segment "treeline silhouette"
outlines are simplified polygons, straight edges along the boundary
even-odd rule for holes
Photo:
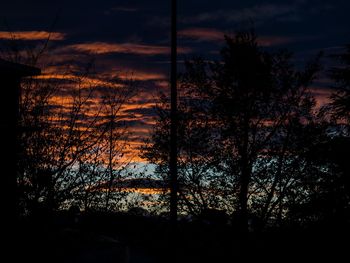
[[[350,46],[345,47],[341,53],[330,55],[335,67],[322,65],[321,60],[324,55],[320,52],[301,70],[293,62],[293,54],[287,51],[272,51],[259,47],[256,34],[254,30],[238,32],[232,37],[226,36],[226,45],[221,51],[221,60],[211,61],[201,57],[186,61],[184,72],[179,76],[178,131],[178,149],[179,213],[188,217],[179,225],[178,242],[178,262],[249,262],[265,260],[272,262],[279,262],[287,260],[314,262],[320,260],[340,261],[341,257],[346,257],[346,241],[350,228],[350,175],[349,171],[350,141],[349,111],[350,101]],[[170,119],[169,98],[162,93],[157,109],[158,117],[152,136],[142,150],[143,157],[156,166],[156,175],[164,180],[169,180],[169,161]],[[314,93],[318,89],[312,86],[320,78],[330,79],[328,89],[333,90],[328,102],[320,106]],[[169,195],[162,195],[164,207],[169,207]]]
[[[270,228],[301,227],[306,228],[319,224],[326,225],[341,229],[348,228],[350,220],[349,156],[350,142],[349,132],[350,64],[350,47],[345,53],[332,56],[338,67],[322,70],[321,53],[308,63],[302,71],[293,64],[293,55],[287,51],[270,51],[259,47],[254,30],[238,32],[234,37],[225,36],[226,44],[221,51],[221,59],[217,61],[208,61],[203,58],[195,58],[186,62],[184,71],[179,78],[179,123],[178,127],[179,149],[179,212],[200,219],[208,218],[208,213],[217,218],[225,217],[239,232],[262,231]],[[170,124],[169,99],[161,94],[158,109],[158,119],[151,138],[147,146],[143,147],[143,156],[150,162],[156,165],[156,174],[164,180],[168,180],[169,142],[169,130]],[[333,81],[330,87],[334,92],[327,105],[317,106],[312,85],[317,76],[326,76]]]
[[[184,71],[178,78],[178,144],[179,218],[176,234],[178,243],[169,245],[169,235],[174,235],[174,230],[169,223],[169,161],[170,121],[169,98],[161,93],[156,109],[157,119],[150,137],[140,149],[140,155],[156,167],[154,175],[132,174],[129,168],[132,159],[127,158],[132,128],[128,127],[122,109],[135,95],[135,81],[118,79],[96,85],[98,78],[91,65],[78,73],[75,68],[57,76],[28,78],[23,81],[20,108],[19,136],[20,154],[17,175],[19,218],[17,225],[18,248],[30,259],[46,262],[88,262],[84,256],[98,257],[110,253],[109,246],[119,248],[120,261],[128,262],[130,246],[132,262],[159,262],[170,261],[187,262],[237,260],[282,260],[286,257],[298,259],[302,252],[308,252],[308,256],[340,255],[345,245],[338,236],[349,234],[350,206],[350,176],[349,172],[350,138],[350,45],[342,53],[331,55],[337,67],[329,68],[321,63],[322,54],[317,55],[301,71],[293,62],[293,55],[288,51],[272,51],[259,47],[254,30],[237,32],[233,37],[225,36],[226,43],[217,62],[196,58],[186,61]],[[327,105],[318,106],[312,85],[317,78],[325,75],[332,81],[329,87],[334,90]],[[126,189],[125,185],[134,185],[134,190],[141,188],[157,188],[158,199],[154,202],[149,195],[130,199],[130,187]],[[28,60],[17,61],[37,66],[39,57],[29,51]],[[9,58],[16,61],[21,55],[15,54]],[[150,205],[148,211],[143,209],[145,203]],[[40,49],[39,56],[45,56],[45,52]],[[21,52],[16,46],[11,52]],[[19,259],[23,255],[14,255],[14,259]]]

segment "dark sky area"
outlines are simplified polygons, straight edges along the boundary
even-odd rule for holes
[[[168,56],[166,47],[169,42],[169,25],[170,1],[160,0],[152,0],[148,1],[134,0],[123,1],[119,0],[82,1],[78,0],[72,1],[65,0],[57,1],[17,1],[5,1],[1,4],[0,15],[2,31],[46,31],[50,30],[64,34],[64,38],[53,45],[69,51],[89,52],[97,55],[100,60],[113,59],[116,65],[126,65],[131,69],[136,68],[151,70],[165,67],[161,63],[167,62]],[[349,31],[350,19],[350,2],[345,0],[325,1],[307,0],[279,1],[264,1],[250,0],[242,1],[222,0],[210,1],[188,0],[178,1],[180,59],[185,55],[199,54],[207,57],[217,53],[222,43],[224,33],[231,33],[238,29],[247,27],[250,20],[254,21],[255,27],[263,45],[277,47],[286,47],[296,52],[310,52],[316,49],[328,49],[344,45],[350,41]]]
[[[121,72],[132,72],[135,79],[139,80],[144,88],[139,100],[128,108],[128,112],[134,112],[138,119],[134,124],[139,130],[139,135],[145,134],[152,125],[150,109],[154,104],[154,90],[168,88],[169,57],[170,1],[164,0],[101,0],[97,1],[87,0],[63,0],[59,1],[35,0],[27,1],[12,0],[0,2],[0,40],[9,39],[9,31],[15,32],[16,38],[33,44],[42,41],[48,36],[45,32],[52,31],[49,49],[51,57],[50,65],[44,69],[44,74],[59,73],[67,63],[73,67],[90,57],[95,57],[96,69],[101,78],[113,76]],[[291,0],[268,1],[248,0],[243,1],[223,0],[208,1],[192,0],[178,0],[178,13],[179,63],[195,54],[211,59],[216,59],[223,44],[223,34],[231,34],[236,30],[249,27],[253,21],[261,45],[267,48],[287,48],[295,53],[297,64],[309,59],[320,50],[324,50],[326,54],[334,52],[350,42],[350,0]]]

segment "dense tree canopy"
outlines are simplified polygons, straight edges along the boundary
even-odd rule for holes
[[[260,227],[270,222],[281,223],[297,204],[309,203],[313,191],[306,182],[312,173],[319,177],[323,169],[310,159],[310,151],[323,140],[327,140],[326,127],[315,112],[315,100],[308,89],[320,68],[319,57],[307,64],[303,71],[298,71],[292,62],[292,54],[286,51],[270,52],[258,46],[255,32],[239,32],[232,38],[226,36],[226,45],[221,52],[221,61],[208,61],[198,58],[186,62],[186,68],[179,81],[179,158],[180,206],[181,211],[198,216],[208,209],[223,209],[231,214],[232,220],[236,220],[243,230],[248,228],[248,222],[257,217]],[[169,114],[167,101],[163,98],[162,102],[158,108],[159,118],[150,143],[144,150],[144,156],[151,162],[157,164],[157,173],[166,179],[168,174]]]

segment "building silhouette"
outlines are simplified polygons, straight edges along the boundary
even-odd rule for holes
[[[17,221],[17,191],[16,187],[17,169],[17,162],[19,154],[18,150],[19,148],[17,138],[19,131],[18,121],[19,119],[19,107],[21,88],[21,79],[25,77],[37,75],[41,73],[40,69],[0,59],[0,88],[1,92],[0,111],[0,182],[1,187],[0,194],[2,226],[5,228],[5,232],[9,229],[10,232],[11,227],[7,227]]]

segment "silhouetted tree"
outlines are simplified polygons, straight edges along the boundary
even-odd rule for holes
[[[301,216],[309,218],[309,221],[314,221],[340,227],[349,223],[350,213],[349,201],[350,199],[350,172],[348,162],[348,157],[350,153],[350,135],[349,131],[350,95],[350,49],[347,45],[345,53],[330,56],[341,64],[336,67],[331,68],[329,75],[334,82],[332,88],[337,90],[330,96],[331,102],[323,107],[323,111],[325,118],[323,123],[319,122],[319,126],[324,125],[322,136],[314,136],[314,143],[307,153],[307,157],[310,161],[309,168],[304,185],[309,187],[310,193],[308,202],[306,202]]]
[[[299,200],[289,204],[289,209],[288,219],[300,225],[308,226],[311,224],[322,224],[334,228],[338,227],[342,228],[349,223],[350,213],[349,209],[350,191],[350,173],[348,163],[348,159],[350,146],[349,129],[349,81],[350,77],[349,72],[349,50],[348,46],[344,54],[332,55],[336,62],[340,62],[340,65],[332,68],[329,72],[330,79],[334,81],[331,88],[337,90],[330,96],[331,101],[328,105],[324,105],[320,112],[319,117],[312,127],[308,127],[305,131],[303,136],[298,137],[299,140],[303,138],[303,142],[298,149],[304,149],[303,157],[307,165],[300,182],[299,191]]]
[[[87,68],[81,68],[80,72],[68,70],[62,74],[32,78],[27,78],[22,84],[20,107],[20,123],[21,131],[19,139],[21,148],[20,162],[18,166],[18,183],[22,208],[24,213],[41,212],[70,207],[71,203],[78,204],[84,208],[102,208],[111,209],[110,200],[115,199],[117,195],[111,196],[113,182],[117,174],[126,169],[127,163],[121,159],[127,150],[125,146],[130,133],[121,117],[121,109],[135,93],[134,84],[132,80],[111,79],[107,81],[108,88],[101,84],[95,84],[98,77],[93,71],[93,63],[88,63]],[[8,58],[34,65],[38,64],[47,58],[47,50],[49,38],[44,41],[42,48],[35,48],[27,47],[24,43],[15,41],[15,37],[1,53]]]
[[[330,76],[335,83],[334,89],[335,87],[338,91],[331,96],[332,101],[331,104],[331,108],[335,117],[338,119],[342,119],[346,121],[348,126],[350,122],[350,45],[346,45],[346,52],[332,56],[341,64],[340,67],[335,67],[330,70]]]
[[[344,53],[339,56],[339,59],[341,63],[341,67],[331,69],[331,78],[336,82],[339,91],[331,97],[332,99],[331,107],[335,115],[339,120],[340,123],[345,122],[342,131],[341,137],[334,144],[333,150],[335,154],[331,155],[336,164],[339,179],[341,187],[341,193],[344,193],[340,206],[343,206],[343,209],[347,211],[345,217],[348,221],[350,218],[350,208],[349,204],[350,200],[350,168],[346,156],[350,155],[350,80],[350,45],[347,45]]]
[[[186,182],[195,185],[196,180],[201,184],[202,201],[194,203],[198,199],[181,197],[183,202],[189,206],[201,205],[199,210],[210,207],[224,208],[235,213],[242,231],[247,231],[249,213],[256,213],[266,221],[277,208],[282,216],[285,210],[282,204],[285,200],[288,187],[298,160],[293,155],[298,149],[292,140],[298,128],[304,126],[306,122],[312,119],[311,113],[314,103],[307,89],[319,67],[317,59],[309,64],[303,72],[296,71],[291,62],[291,54],[283,51],[275,53],[265,51],[258,46],[254,32],[239,32],[232,38],[226,36],[226,47],[221,51],[222,61],[210,62],[198,59],[186,63],[186,70],[181,79],[180,84],[184,96],[180,97],[179,144],[179,159],[185,161],[180,172],[180,193],[186,190]],[[166,159],[167,137],[167,116],[161,115],[153,137],[153,144],[146,156],[151,162],[158,163]],[[183,175],[189,172],[197,171],[196,176],[188,177]],[[212,194],[213,200],[207,197]]]
[[[183,87],[189,83],[180,81],[178,109],[178,169],[179,197],[178,207],[179,213],[185,213],[195,216],[199,216],[203,210],[213,207],[223,206],[219,200],[221,195],[217,195],[218,187],[213,187],[216,183],[212,163],[214,159],[211,155],[212,124],[210,121],[210,115],[205,113],[203,108],[202,99],[196,98],[189,93],[190,90]],[[157,108],[158,116],[157,124],[155,125],[151,140],[142,150],[143,156],[152,163],[156,164],[156,174],[166,181],[168,181],[169,168],[168,165],[169,160],[170,118],[170,111],[168,101],[164,95],[161,95],[159,104]],[[163,205],[168,206],[169,196],[165,192]]]
[[[62,99],[61,103],[51,100],[61,96],[62,83],[42,83],[42,80],[29,80],[27,85],[23,85],[23,97],[21,111],[23,132],[21,137],[22,147],[22,156],[20,166],[20,174],[19,183],[22,187],[23,195],[27,202],[53,209],[57,209],[65,203],[78,198],[77,191],[88,191],[92,184],[97,184],[114,181],[114,173],[120,173],[116,163],[116,158],[119,160],[125,150],[124,146],[128,132],[122,121],[116,126],[119,111],[129,97],[130,92],[110,88],[113,92],[113,103],[107,104],[98,103],[99,98],[95,95],[94,87],[85,88],[86,80],[83,87],[79,81],[71,86],[73,90],[71,94]],[[103,194],[107,206],[111,186],[100,190]],[[91,100],[95,100],[96,108],[91,106]],[[107,112],[102,112],[102,105],[105,105]],[[97,194],[96,190],[85,195]],[[112,104],[113,109],[107,108]],[[101,195],[99,202],[102,202]],[[104,92],[104,96],[108,95]]]
[[[299,125],[310,117],[313,102],[307,92],[307,88],[319,67],[317,61],[310,63],[303,73],[296,71],[291,63],[291,54],[284,52],[273,53],[265,51],[259,48],[254,32],[239,32],[233,39],[226,37],[227,45],[222,51],[222,63],[217,63],[212,66],[212,79],[214,84],[206,92],[212,104],[214,119],[218,121],[220,136],[217,153],[221,159],[220,168],[226,170],[226,176],[234,178],[238,189],[235,204],[238,215],[239,224],[242,230],[247,229],[247,224],[249,213],[254,211],[254,200],[259,199],[264,201],[263,210],[263,217],[267,217],[264,210],[270,206],[272,200],[282,202],[286,179],[286,165],[291,162],[292,143],[290,139],[295,125]]]

